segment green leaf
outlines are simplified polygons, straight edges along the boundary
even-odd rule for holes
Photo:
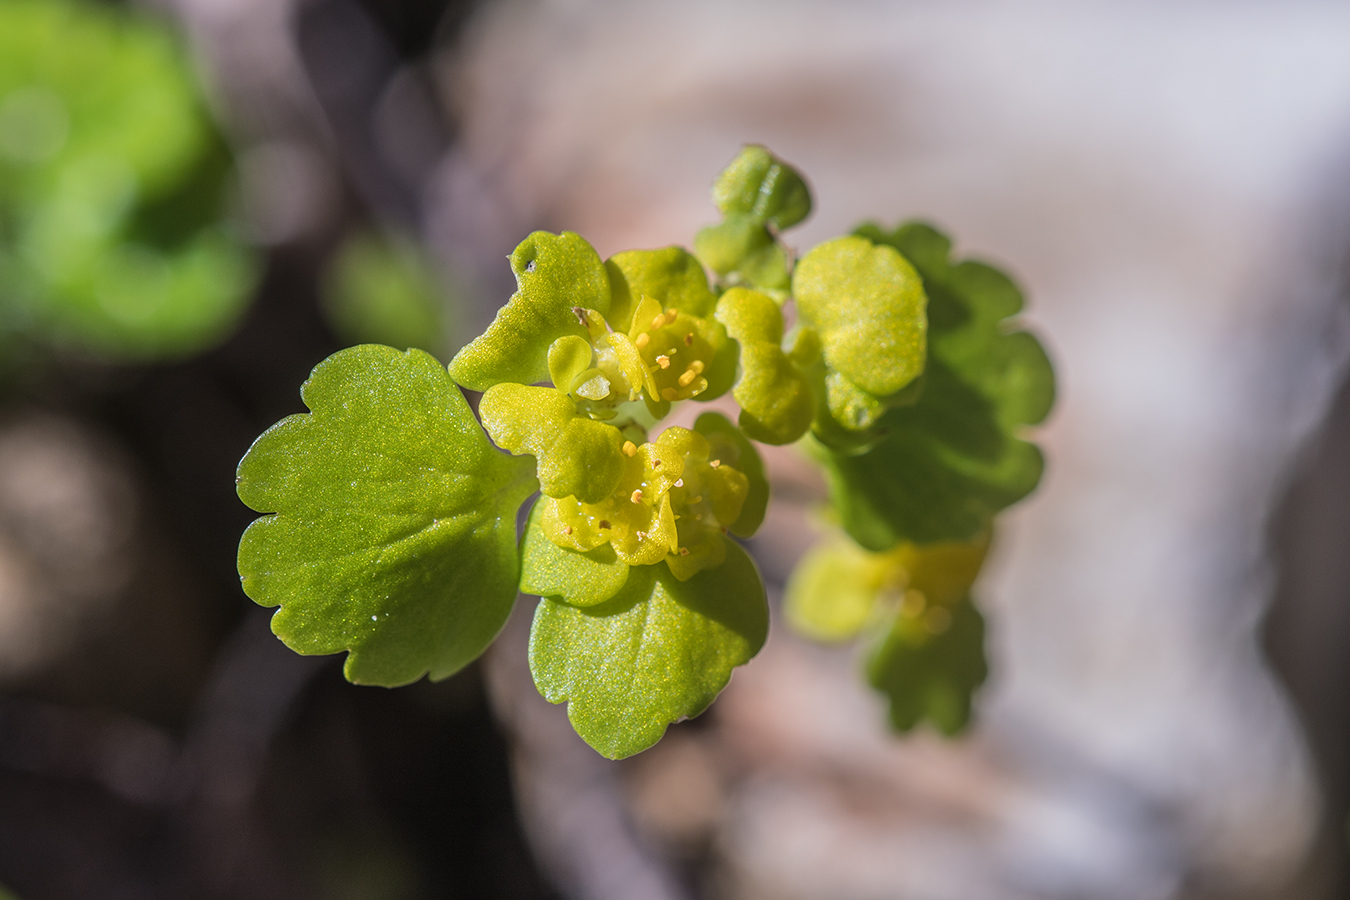
[[[238,466],[238,493],[248,507],[266,514],[246,530],[238,554],[245,593],[262,606],[281,606],[272,621],[273,630],[292,649],[305,654],[349,653],[344,672],[353,682],[390,685],[409,683],[428,673],[436,680],[452,674],[480,655],[504,624],[516,594],[519,568],[515,512],[537,485],[529,461],[504,455],[492,447],[448,373],[425,352],[367,345],[340,351],[318,365],[301,392],[310,413],[287,417],[260,436]]]
[[[744,282],[763,290],[785,293],[790,283],[787,257],[782,247],[762,222],[745,213],[730,213],[722,223],[701,229],[695,236],[695,254],[706,266],[733,283]]]
[[[509,259],[519,287],[484,333],[458,352],[448,367],[456,382],[472,390],[483,391],[494,384],[505,382],[528,384],[549,381],[548,354],[553,341],[565,335],[589,336],[573,309],[592,309],[604,316],[610,309],[610,287],[605,268],[592,246],[574,232],[563,232],[560,236],[537,230],[518,246]]]
[[[793,293],[804,323],[816,332],[822,344],[824,361],[832,376],[826,380],[830,410],[845,427],[860,428],[872,424],[882,399],[895,394],[923,373],[927,322],[925,293],[917,272],[894,248],[855,236],[845,236],[818,245],[799,262],[793,274]]]
[[[699,317],[709,317],[716,304],[716,297],[710,289],[703,267],[695,257],[681,247],[673,246],[661,249],[625,251],[614,255],[605,263],[612,291],[612,302],[607,318],[614,330],[628,333],[632,324],[633,313],[644,296],[652,298],[664,309],[672,308]]]
[[[606,543],[584,552],[558,546],[546,536],[540,522],[544,504],[535,504],[528,522],[522,544],[522,570],[520,588],[522,593],[551,598],[575,606],[592,606],[613,598],[627,581],[630,567],[618,558],[612,546]]]
[[[953,606],[935,607],[917,616],[902,608],[896,612],[866,661],[866,673],[871,684],[890,698],[889,716],[893,728],[906,732],[925,718],[950,737],[962,731],[969,722],[974,691],[984,682],[988,671],[984,653],[984,620],[968,597]]]
[[[947,240],[928,226],[909,223],[888,234],[870,225],[863,229],[914,256],[929,297],[929,352],[921,395],[914,405],[889,410],[877,424],[884,437],[871,450],[855,455],[818,448],[842,522],[851,535],[868,549],[884,550],[903,540],[921,542],[969,539],[987,527],[994,514],[1028,495],[1037,485],[1045,464],[1038,448],[1016,436],[1020,427],[1042,421],[1054,399],[1053,370],[1035,337],[1009,328],[1005,318],[1021,310],[1021,294],[1007,277],[983,263],[947,263]]]
[[[694,430],[703,435],[709,441],[711,457],[742,472],[749,480],[749,490],[738,517],[727,529],[741,539],[752,537],[761,525],[766,512],[770,488],[765,474],[763,462],[752,444],[739,429],[719,413],[711,412],[700,415],[696,421]]]
[[[568,702],[568,716],[578,734],[602,755],[614,759],[630,756],[656,744],[670,723],[702,713],[727,683],[734,667],[745,663],[757,653],[767,636],[768,612],[763,584],[753,562],[740,546],[728,541],[726,561],[681,583],[662,565],[633,567],[622,590],[604,604],[583,608],[544,598],[537,607],[530,640],[530,667],[541,694],[552,703]]]
[[[507,382],[492,386],[482,396],[479,410],[483,426],[496,444],[516,455],[531,454],[538,460],[538,477],[541,491],[551,497],[575,496],[584,503],[601,502],[612,493],[624,471],[623,437],[616,427],[578,415],[575,403],[563,392],[554,388],[529,386]]]
[[[444,288],[422,250],[410,239],[397,235],[386,238],[368,232],[355,234],[344,242],[330,262],[323,283],[324,312],[335,331],[345,342],[386,344],[400,349],[417,348],[437,355],[446,344]]]
[[[716,179],[713,186],[713,201],[724,216],[743,214],[762,224],[767,224],[778,230],[784,230],[800,222],[810,214],[812,203],[810,192],[805,180],[795,169],[776,157],[761,145],[747,145]]]
[[[134,360],[182,358],[223,340],[249,300],[257,277],[257,259],[226,223],[232,169],[228,149],[212,125],[182,45],[162,22],[119,6],[68,2],[0,2],[0,291],[2,328],[22,331],[44,343],[76,347],[106,358]]]
[[[733,395],[741,407],[739,425],[752,439],[771,444],[787,444],[799,439],[811,424],[815,406],[814,394],[807,378],[801,373],[781,347],[783,332],[782,314],[776,303],[765,294],[743,288],[732,288],[723,295],[718,304],[717,318],[740,345],[740,376],[733,390]]]
[[[810,549],[794,569],[786,587],[784,609],[788,623],[800,633],[815,640],[829,642],[846,640],[857,636],[871,618],[878,601],[878,595],[893,567],[890,560],[879,554],[869,554],[844,535],[831,540],[822,541]]]

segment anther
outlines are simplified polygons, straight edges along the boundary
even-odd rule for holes
[[[721,463],[719,459],[712,459],[709,464],[711,468],[715,469],[719,467]]]
[[[652,320],[652,328],[660,328],[664,326],[666,322],[664,314],[659,314]]]
[[[666,323],[672,323],[678,318],[678,313],[674,308],[665,310],[664,319]]]
[[[679,555],[683,557],[684,556],[688,556],[690,552],[687,547],[679,547]]]
[[[636,535],[639,541],[647,540],[646,539],[648,535],[647,532],[641,531],[640,530],[635,532]]]
[[[573,528],[569,525],[563,527],[564,534],[569,535],[573,534]]]
[[[609,521],[601,519],[597,526],[601,529],[610,529],[611,525]]]
[[[696,359],[690,363],[688,369],[697,374],[701,374],[705,367],[704,361]]]
[[[622,447],[622,450],[625,455],[632,458],[637,452],[637,446],[631,441],[625,441]]]
[[[684,487],[683,479],[679,477],[674,484],[675,487]]]
[[[643,495],[641,489],[635,489],[630,496],[631,502],[636,503],[640,503],[642,499]]]
[[[689,502],[692,504],[696,504],[702,501],[703,497],[699,495],[692,498]]]
[[[660,459],[654,459],[652,462],[653,469],[660,467],[662,463]]]
[[[649,342],[650,338],[649,334],[647,332],[643,332],[635,339],[635,345],[639,350],[646,347]]]
[[[670,361],[669,357],[663,354],[656,357],[656,363],[663,369],[670,367]]]
[[[684,337],[683,341],[686,346],[692,346],[693,341],[694,337],[693,333],[687,333]]]
[[[692,368],[679,375],[678,384],[682,387],[686,387],[692,383],[695,378],[697,373],[692,370]]]
[[[662,398],[669,401],[673,401],[678,399],[678,391],[673,388],[666,388],[661,391]]]

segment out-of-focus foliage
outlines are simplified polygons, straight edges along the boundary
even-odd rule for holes
[[[340,246],[330,263],[323,285],[324,310],[333,329],[342,340],[350,344],[377,343],[404,349],[416,348],[439,356],[454,339],[448,330],[453,310],[447,288],[419,246],[411,239],[398,235],[383,237],[370,232],[354,234]]]
[[[0,5],[0,330],[113,358],[143,359],[189,355],[221,339],[237,320],[256,279],[256,261],[223,220],[231,170],[229,155],[210,121],[194,75],[176,37],[161,22],[122,7],[69,0],[1,0]]]
[[[868,552],[842,534],[818,544],[800,563],[787,589],[786,610],[789,621],[797,631],[822,641],[839,641],[865,635],[869,647],[866,666],[869,682],[889,697],[891,722],[898,730],[908,730],[925,718],[947,734],[957,734],[969,720],[972,695],[988,674],[983,652],[984,620],[971,601],[969,592],[980,570],[988,547],[987,535],[969,543],[939,543],[920,546],[905,542],[883,553]]]
[[[901,251],[920,273],[928,300],[927,360],[918,401],[888,411],[874,425],[880,443],[862,453],[825,448],[818,454],[826,466],[834,503],[849,534],[867,548],[881,552],[901,541],[929,542],[970,539],[989,527],[994,514],[1026,496],[1038,483],[1044,462],[1036,446],[1018,436],[1022,427],[1041,422],[1054,402],[1054,375],[1038,339],[1006,321],[1022,310],[1022,294],[1007,276],[987,264],[972,261],[950,262],[950,240],[926,224],[909,222],[888,233],[873,225],[862,226],[858,233]]]

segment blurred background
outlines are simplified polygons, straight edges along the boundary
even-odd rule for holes
[[[18,898],[594,898],[598,900],[1192,900],[1350,897],[1350,390],[1343,381],[1350,338],[1350,7],[1335,3],[879,2],[532,0],[0,0],[0,882]],[[504,256],[533,228],[578,230],[602,252],[682,243],[714,218],[709,182],[745,142],[763,142],[813,180],[817,212],[793,237],[801,249],[869,219],[928,218],[956,236],[958,253],[990,259],[1017,274],[1060,376],[1060,402],[1040,438],[1050,463],[1039,491],[1009,514],[977,593],[989,617],[992,674],[968,737],[891,736],[852,649],[811,646],[780,627],[709,712],[623,764],[601,760],[535,692],[525,665],[526,601],[485,660],[449,680],[388,691],[345,684],[337,658],[300,658],[282,647],[238,587],[234,551],[251,514],[233,495],[234,464],[264,427],[302,408],[297,390],[313,365],[340,347],[371,340],[448,355],[485,325],[514,287]],[[787,572],[814,539],[823,484],[790,449],[771,454],[776,495],[754,548],[776,601]]]

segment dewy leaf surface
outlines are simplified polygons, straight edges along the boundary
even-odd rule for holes
[[[872,449],[857,456],[822,450],[834,501],[848,532],[866,548],[881,551],[904,539],[922,543],[944,540],[968,540],[986,528],[993,514],[1026,496],[1037,485],[1044,465],[1039,449],[1016,436],[1020,427],[1041,422],[1054,401],[1054,373],[1038,341],[1029,333],[1010,329],[1005,320],[1022,309],[1021,293],[1006,276],[987,265],[973,262],[949,263],[947,238],[926,225],[910,223],[887,233],[872,225],[859,229],[871,239],[897,248],[916,264],[929,298],[929,347],[922,392],[916,404],[887,411],[878,424],[885,437]]]
[[[702,713],[727,683],[733,668],[750,660],[761,647],[767,634],[768,612],[763,584],[753,563],[740,546],[728,541],[726,562],[680,583],[664,565],[631,567],[624,589],[606,603],[582,608],[543,598],[535,615],[530,641],[530,667],[539,690],[551,703],[568,702],[568,715],[577,733],[602,755],[615,759],[633,755],[657,743],[670,723]]]
[[[569,231],[558,235],[540,231],[533,233],[514,250],[509,260],[519,287],[485,332],[457,353],[449,367],[454,381],[472,390],[483,391],[494,384],[505,382],[528,384],[549,381],[548,352],[553,341],[567,334],[587,338],[587,330],[574,312],[574,308],[593,309],[603,315],[610,309],[610,289],[606,270],[594,248],[580,236]]]
[[[946,626],[935,632],[930,618],[907,615],[903,608],[896,613],[867,660],[866,671],[872,685],[887,695],[890,701],[889,717],[894,728],[905,732],[926,718],[945,734],[956,735],[969,723],[974,692],[985,679],[988,671],[983,649],[985,628],[983,618],[968,597],[944,610],[949,615],[940,621]]]
[[[261,605],[281,607],[272,620],[273,631],[294,650],[310,655],[350,651],[344,673],[354,682],[387,685],[405,684],[429,673],[434,680],[454,673],[483,652],[505,622],[515,596],[519,569],[515,512],[536,486],[531,461],[498,453],[481,430],[459,390],[434,358],[421,351],[366,345],[340,351],[318,365],[301,392],[310,413],[287,417],[262,435],[240,463],[237,482],[241,500],[263,515],[246,530],[238,555],[245,593]]]

